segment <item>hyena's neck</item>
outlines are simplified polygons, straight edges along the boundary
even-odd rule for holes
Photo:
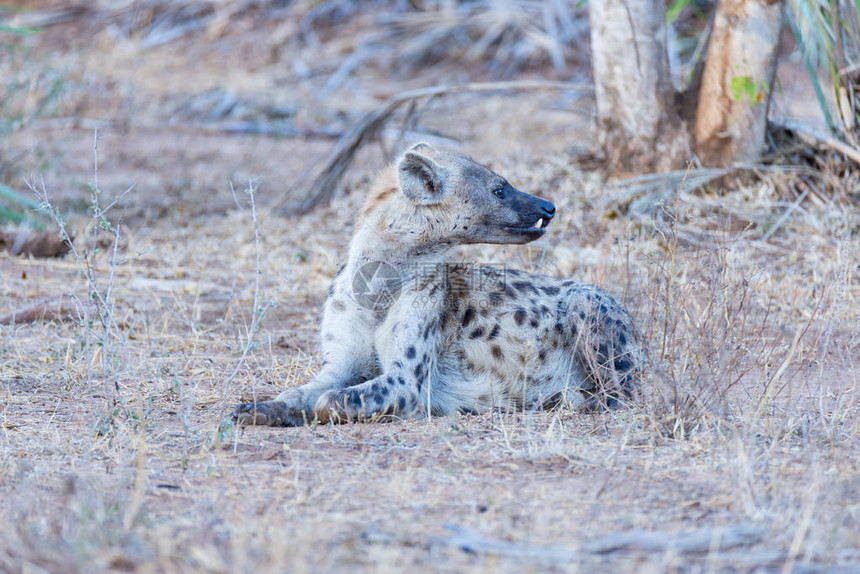
[[[426,242],[414,237],[404,237],[399,234],[376,229],[359,221],[350,244],[348,260],[348,266],[354,270],[363,265],[374,262],[382,262],[399,269],[416,266],[429,266],[443,264],[451,260],[452,246],[448,244]]]

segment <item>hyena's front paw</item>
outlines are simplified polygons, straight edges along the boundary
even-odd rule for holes
[[[305,424],[305,413],[300,409],[282,401],[267,401],[263,402],[240,403],[231,415],[236,424],[241,425],[276,426],[301,426]]]
[[[396,413],[396,407],[388,402],[388,393],[382,393],[375,383],[366,383],[352,388],[337,390],[331,390],[322,394],[316,402],[314,408],[314,418],[322,424],[332,423],[365,422],[380,420]]]

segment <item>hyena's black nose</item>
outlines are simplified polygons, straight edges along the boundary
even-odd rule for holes
[[[542,199],[539,208],[541,213],[547,220],[552,219],[555,213],[556,209],[553,203]]]

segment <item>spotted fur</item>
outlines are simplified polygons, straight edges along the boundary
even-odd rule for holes
[[[456,245],[476,243],[525,243],[542,236],[556,209],[551,203],[516,190],[500,176],[468,158],[418,144],[380,174],[365,203],[350,246],[347,265],[334,279],[321,324],[323,368],[307,385],[285,391],[273,401],[238,404],[233,415],[240,424],[295,426],[312,422],[365,420],[392,415],[402,417],[485,411],[496,408],[543,408],[565,403],[584,408],[615,405],[632,397],[646,361],[646,352],[633,318],[617,301],[596,286],[513,270],[452,263],[452,250]],[[356,288],[357,275],[370,292],[384,294],[370,301]],[[377,270],[380,262],[400,280],[391,282],[391,275],[366,273],[367,269]]]

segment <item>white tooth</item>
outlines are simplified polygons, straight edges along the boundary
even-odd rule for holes
[[[535,228],[539,229],[542,227],[543,223],[543,219],[541,218],[536,222],[535,227]]]

